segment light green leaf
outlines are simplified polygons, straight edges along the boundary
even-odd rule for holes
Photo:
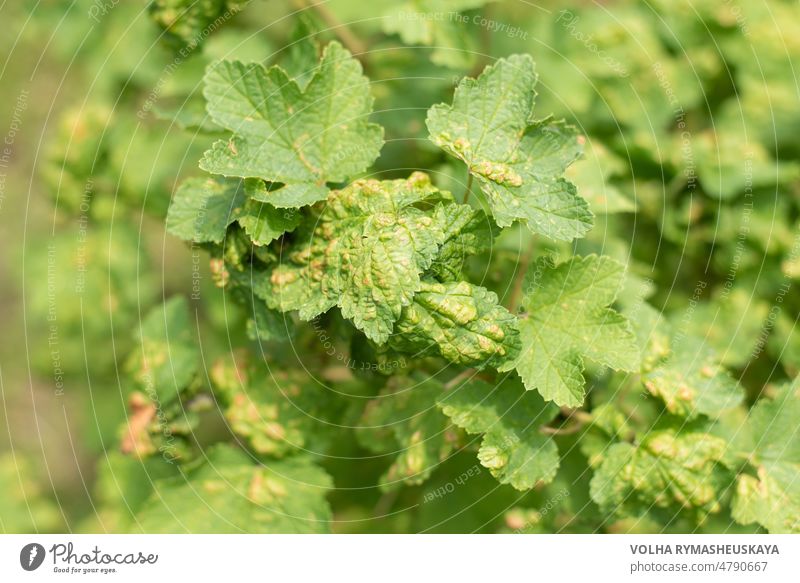
[[[427,125],[431,140],[450,154],[464,161],[486,195],[498,226],[505,227],[518,220],[524,222],[534,232],[559,240],[571,240],[584,234],[592,225],[592,215],[585,200],[578,196],[574,186],[563,178],[564,171],[582,152],[581,142],[575,129],[561,122],[549,120],[534,121],[533,112],[537,77],[532,59],[527,55],[514,55],[487,68],[477,79],[465,79],[457,87],[452,105],[442,104],[433,106],[428,112]]]
[[[522,301],[526,314],[520,321],[521,353],[515,362],[502,366],[501,370],[517,369],[527,389],[537,389],[546,400],[551,400],[562,406],[580,406],[584,397],[583,357],[616,370],[635,371],[639,365],[640,353],[633,330],[625,317],[608,307],[614,300],[623,283],[624,266],[606,256],[575,257],[553,268],[542,266],[528,271],[527,292]],[[532,274],[541,273],[541,278],[531,278]]]
[[[180,185],[170,206],[167,218],[167,228],[170,233],[185,240],[197,243],[208,242],[219,243],[223,241],[228,226],[237,220],[255,245],[265,245],[296,227],[300,220],[300,215],[294,209],[278,209],[269,204],[249,200],[241,180],[189,178]]]
[[[432,47],[431,61],[436,64],[453,68],[469,68],[475,60],[475,43],[459,12],[480,7],[487,4],[489,0],[412,0],[398,4],[387,13],[383,21],[383,30],[388,34],[397,33],[404,43],[411,45],[422,45]]]
[[[218,28],[220,23],[228,20],[243,9],[250,0],[154,0],[149,6],[151,17],[167,33],[167,37],[188,47],[192,48],[203,41],[208,34]]]
[[[308,84],[312,79],[318,65],[320,53],[322,49],[318,40],[319,28],[307,12],[301,12],[295,16],[295,24],[290,36],[286,57],[281,63],[285,70],[295,81],[301,90],[305,90]]]
[[[792,466],[781,464],[765,464],[758,469],[756,477],[749,475],[741,475],[738,480],[732,506],[732,517],[741,524],[758,523],[773,534],[792,534],[800,533],[800,475],[796,465]]]
[[[590,467],[596,468],[603,462],[608,454],[610,446],[615,442],[626,439],[632,432],[626,417],[616,406],[608,403],[602,403],[593,409],[591,413],[591,423],[580,437],[579,444],[580,450],[586,458]]]
[[[409,179],[387,181],[359,180],[344,189],[332,192],[326,205],[300,227],[294,238],[295,243],[284,250],[285,261],[272,272],[269,281],[262,281],[256,290],[270,306],[284,311],[299,310],[301,318],[308,320],[338,304],[344,316],[349,319],[372,340],[379,343],[386,341],[403,308],[411,304],[414,294],[421,286],[420,274],[430,266],[444,240],[443,226],[437,222],[438,214],[416,208],[427,200],[439,200],[442,194],[435,190],[426,175],[416,172]]]
[[[173,399],[190,384],[198,369],[199,361],[199,353],[192,329],[194,321],[190,316],[188,304],[183,296],[176,296],[151,311],[142,322],[138,335],[137,347],[129,357],[127,368],[132,377],[151,400],[166,404]]]
[[[759,188],[774,188],[778,185],[788,183],[798,177],[798,166],[790,162],[779,162],[773,159],[762,143],[750,140],[746,129],[742,127],[741,112],[737,110],[736,114],[727,116],[721,120],[716,132],[709,130],[696,134],[692,139],[693,164],[697,165],[696,171],[705,192],[718,199],[730,200]],[[681,160],[676,156],[678,163],[688,164],[686,160]]]
[[[741,404],[744,394],[738,384],[720,364],[715,352],[704,342],[692,337],[684,337],[677,341],[672,342],[672,352],[665,362],[648,373],[643,377],[644,384],[648,391],[664,401],[666,409],[671,413],[692,419],[702,414],[713,418]]]
[[[442,384],[429,378],[416,383],[407,377],[394,377],[390,387],[369,403],[360,422],[358,437],[362,445],[381,454],[391,448],[399,454],[380,481],[384,489],[396,488],[404,483],[410,485],[419,485],[428,479],[435,468],[451,454],[457,441],[448,420],[436,406],[436,400],[444,390]],[[391,434],[394,440],[386,440],[387,434]]]
[[[394,349],[416,353],[415,357],[430,353],[439,354],[451,362],[479,367],[488,366],[496,368],[505,362],[512,361],[518,356],[520,348],[519,334],[516,324],[516,317],[500,304],[496,295],[484,288],[464,282],[446,283],[423,282],[412,303],[403,309],[400,319],[396,323],[390,343]]]
[[[549,482],[555,477],[559,464],[558,451],[553,439],[540,432],[540,427],[553,419],[558,411],[554,405],[545,403],[537,394],[525,390],[519,383],[507,381],[495,387],[479,381],[469,381],[451,393],[443,395],[439,400],[439,405],[452,422],[472,434],[484,434],[478,456],[481,464],[488,469],[502,484],[509,484],[519,490],[527,490],[542,482]]]
[[[611,178],[615,175],[621,175],[625,173],[626,169],[624,164],[600,142],[592,141],[586,143],[584,157],[568,168],[565,174],[568,179],[575,184],[582,197],[587,200],[592,211],[596,214],[608,214],[632,212],[636,212],[636,204],[611,183]]]
[[[300,222],[302,216],[293,209],[279,209],[267,203],[261,203],[251,200],[247,200],[241,213],[237,213],[237,220],[255,246],[264,246],[286,233],[294,230]]]
[[[724,292],[711,295],[707,301],[700,302],[695,306],[692,319],[685,327],[687,332],[703,339],[719,356],[722,363],[731,368],[744,368],[764,348],[758,344],[763,342],[762,331],[769,313],[769,304],[753,295],[753,290],[748,286],[738,286],[731,288],[720,288]],[[774,231],[774,218],[770,217],[769,224],[762,227]],[[753,232],[763,232],[753,220]],[[739,228],[737,216],[737,232]],[[734,251],[740,255],[740,251]]]
[[[251,316],[247,318],[246,327],[247,333],[250,340],[271,341],[288,341],[295,332],[295,324],[293,319],[278,311],[268,308],[261,299],[243,293],[242,304]],[[248,291],[252,294],[252,290]]]
[[[167,231],[184,240],[198,243],[208,241],[218,243],[224,239],[228,225],[235,221],[234,215],[236,210],[241,208],[247,200],[244,190],[238,182],[223,180],[196,178],[189,178],[179,186],[171,203],[167,217]]]
[[[119,452],[111,451],[98,462],[94,501],[97,511],[92,520],[98,523],[90,530],[108,532],[124,532],[135,528],[134,519],[152,493],[154,481],[177,475],[177,466],[167,462],[162,456],[142,457],[125,455]]]
[[[739,477],[732,505],[733,518],[743,524],[758,523],[772,533],[800,533],[800,431],[797,423],[800,418],[800,380],[796,380],[793,385],[783,389],[773,398],[763,398],[753,407],[744,426],[736,427],[732,446],[739,458],[746,459],[756,474],[742,473]]]
[[[255,363],[250,355],[238,354],[216,362],[211,374],[214,389],[224,407],[224,414],[231,430],[238,435],[248,440],[253,449],[262,454],[280,458],[303,451],[318,452],[327,446],[334,434],[334,427],[329,423],[338,410],[335,392],[314,379],[304,370],[268,368]]]
[[[330,477],[305,457],[296,457],[263,465],[258,464],[246,454],[229,446],[218,446],[209,452],[201,464],[180,477],[157,481],[154,485],[154,492],[137,517],[136,523],[145,533],[323,533],[329,531],[332,518],[325,494],[333,486]]]
[[[728,473],[720,463],[725,455],[727,445],[724,439],[705,433],[696,432],[681,434],[670,429],[649,433],[638,444],[618,443],[611,446],[605,454],[604,460],[591,480],[591,497],[600,507],[602,511],[622,516],[638,516],[653,507],[662,508],[680,508],[699,511],[702,516],[719,512],[721,493],[730,481]]]
[[[382,145],[382,128],[367,121],[373,107],[367,79],[362,75],[361,65],[338,43],[333,42],[326,47],[318,69],[304,90],[277,65],[266,70],[261,64],[221,61],[211,66],[206,73],[204,93],[208,111],[214,122],[232,132],[231,139],[217,141],[205,155],[199,166],[211,173],[246,178],[256,178],[285,185],[277,190],[263,190],[258,200],[282,207],[299,207],[327,198],[327,182],[340,182],[365,170],[376,158]]]
[[[445,239],[434,262],[431,266],[431,272],[442,281],[456,281],[462,279],[462,271],[467,257],[479,254],[490,249],[492,244],[496,228],[486,214],[467,205],[461,204],[450,204],[437,207],[437,214],[441,216],[439,220],[444,226]]]

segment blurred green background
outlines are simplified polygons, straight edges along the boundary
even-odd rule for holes
[[[754,399],[767,386],[794,376],[800,368],[797,294],[780,292],[800,279],[799,211],[800,111],[795,67],[800,61],[800,10],[796,1],[658,0],[647,2],[424,0],[410,2],[333,0],[319,10],[300,2],[256,0],[226,3],[202,0],[184,14],[185,3],[105,0],[47,1],[20,0],[0,6],[3,104],[0,108],[0,321],[3,327],[0,342],[0,532],[97,530],[97,468],[109,451],[117,451],[121,425],[126,423],[131,382],[125,364],[138,327],[150,307],[178,293],[190,298],[197,282],[208,289],[199,320],[209,361],[244,335],[244,315],[215,295],[206,263],[163,230],[163,219],[176,183],[194,172],[208,141],[193,131],[204,117],[197,105],[203,68],[215,58],[234,57],[273,63],[290,59],[299,20],[322,39],[337,38],[366,53],[361,56],[376,99],[375,118],[388,132],[378,170],[424,167],[438,158],[435,148],[425,142],[424,113],[431,104],[449,99],[455,82],[500,57],[519,51],[533,54],[540,76],[538,112],[569,118],[588,136],[587,160],[571,176],[599,218],[589,238],[576,244],[579,252],[599,251],[628,263],[634,288],[666,313],[694,309],[693,327],[718,349]],[[457,168],[441,167],[438,182],[463,181]],[[201,45],[187,50],[186,43],[199,30],[209,32]],[[214,21],[233,4],[242,9],[216,26]],[[503,530],[503,522],[489,523],[489,531]]]

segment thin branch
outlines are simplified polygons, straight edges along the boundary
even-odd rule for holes
[[[593,418],[591,414],[583,410],[562,408],[562,414],[566,415],[566,419],[567,425],[557,428],[546,426],[540,427],[540,432],[549,435],[571,435],[577,433],[584,427],[592,422]]]
[[[467,204],[470,195],[473,182],[473,176],[470,171],[468,178],[467,184],[462,199],[462,203]]]
[[[512,314],[516,312],[521,296],[524,279],[532,258],[534,250],[534,241],[531,241],[526,250],[517,262],[518,269],[512,285],[512,290],[508,300],[508,309]]]
[[[302,9],[313,9],[328,28],[334,31],[345,47],[355,56],[364,55],[367,51],[367,47],[353,32],[346,24],[342,23],[328,7],[325,0],[318,2],[312,3],[307,0],[295,0],[295,4]]]
[[[468,379],[478,373],[474,368],[470,368],[463,371],[446,383],[444,385],[444,390],[447,391],[453,389],[464,381]]]
[[[373,510],[373,517],[380,518],[386,516],[391,510],[400,492],[400,488],[395,488],[383,494],[376,504]]]

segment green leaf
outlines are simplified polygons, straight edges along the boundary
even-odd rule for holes
[[[282,62],[282,66],[298,85],[304,91],[312,78],[317,68],[321,51],[321,47],[317,38],[320,32],[318,27],[308,12],[297,13],[295,25],[290,35],[286,57]]]
[[[229,446],[218,446],[209,452],[201,464],[180,477],[156,481],[153,494],[135,520],[145,533],[328,533],[332,517],[325,495],[332,486],[331,478],[306,457],[296,457],[263,465],[257,464],[246,454]]]
[[[732,508],[732,517],[741,524],[758,523],[773,534],[793,534],[800,533],[800,481],[797,467],[792,467],[782,464],[767,464],[758,469],[757,476],[741,475],[737,483]]]
[[[408,378],[395,377],[389,387],[367,405],[360,423],[361,428],[358,432],[359,441],[370,450],[382,453],[390,449],[398,455],[380,480],[382,488],[389,490],[404,484],[419,485],[426,481],[436,467],[450,455],[453,450],[456,439],[448,420],[436,406],[436,401],[444,389],[440,382],[430,378],[415,382]],[[387,434],[395,439],[386,441]]]
[[[759,347],[763,326],[769,315],[769,304],[753,295],[753,291],[746,286],[722,289],[724,293],[717,293],[709,297],[708,301],[698,302],[693,311],[694,316],[685,327],[687,332],[701,338],[719,355],[721,363],[732,368],[745,368],[763,346]],[[764,228],[775,231],[774,219],[770,217],[769,224],[761,227],[754,223],[752,227],[754,231]],[[734,253],[741,255],[741,250]]]
[[[168,38],[181,45],[193,48],[204,40],[207,35],[219,27],[218,23],[226,21],[243,9],[250,0],[153,0],[149,7],[151,17],[166,33]]]
[[[700,415],[705,415],[713,418],[741,404],[744,394],[738,384],[720,364],[715,352],[702,341],[692,337],[683,337],[672,342],[672,351],[666,361],[642,377],[648,391],[664,401],[666,409],[671,413],[692,419]]]
[[[220,243],[224,239],[228,225],[236,221],[235,214],[248,201],[240,182],[207,178],[189,178],[179,186],[170,205],[167,217],[167,231],[183,240],[197,243],[208,242]]]
[[[403,308],[411,304],[414,294],[421,286],[420,274],[431,265],[444,239],[443,225],[437,222],[438,214],[416,208],[427,200],[437,200],[443,195],[435,190],[426,175],[417,172],[408,179],[387,181],[359,180],[342,190],[333,191],[324,207],[307,219],[294,236],[294,244],[284,249],[285,261],[272,272],[269,281],[261,281],[256,290],[270,306],[285,311],[298,309],[301,318],[309,320],[338,304],[344,317],[349,319],[372,340],[379,343],[386,341]]]
[[[527,391],[517,382],[505,382],[495,387],[480,381],[469,381],[451,393],[443,395],[439,400],[439,406],[454,424],[473,434],[484,434],[478,455],[481,464],[490,470],[492,474],[500,483],[509,484],[519,490],[527,490],[542,482],[549,482],[555,477],[559,464],[558,451],[553,439],[540,432],[540,427],[553,419],[558,411],[556,407],[543,401],[537,394]]]
[[[637,210],[636,203],[624,195],[611,181],[612,176],[624,174],[626,170],[624,163],[599,142],[591,141],[586,144],[583,158],[572,165],[566,171],[566,177],[575,184],[582,197],[587,200],[592,210],[596,215],[633,212]]]
[[[245,204],[237,219],[239,224],[255,246],[264,246],[286,233],[294,230],[300,222],[302,216],[293,209],[279,209],[267,203],[260,203],[249,199]]]
[[[335,393],[311,377],[303,370],[269,368],[253,363],[250,356],[237,355],[230,359],[222,359],[216,363],[211,373],[214,389],[224,407],[224,414],[230,428],[236,434],[248,440],[255,452],[275,457],[283,457],[303,451],[319,452],[327,446],[334,434],[335,427],[330,424],[338,409]]]
[[[393,348],[403,351],[416,352],[415,356],[432,353],[441,355],[451,362],[479,367],[490,366],[496,368],[505,362],[512,361],[518,356],[520,348],[519,333],[516,326],[516,317],[500,304],[496,295],[484,288],[464,282],[446,283],[423,282],[412,303],[403,309],[400,319],[396,323],[390,343]]]
[[[170,206],[167,218],[167,228],[170,233],[184,240],[196,243],[208,242],[221,243],[225,237],[228,225],[238,221],[255,245],[265,245],[288,231],[292,231],[300,222],[300,216],[294,209],[278,209],[268,204],[249,200],[241,180],[189,178],[180,185]]]
[[[537,77],[532,59],[527,55],[514,55],[487,68],[477,79],[465,79],[458,85],[452,105],[442,104],[433,106],[428,112],[427,125],[431,140],[450,154],[464,161],[486,195],[498,225],[504,227],[521,220],[534,232],[559,240],[569,240],[582,236],[592,225],[592,215],[585,200],[578,196],[574,186],[563,178],[564,170],[582,154],[581,142],[575,129],[561,122],[549,120],[534,121],[533,114]]]
[[[744,426],[735,427],[733,448],[739,458],[745,459],[755,470],[755,476],[749,473],[743,473],[739,476],[732,504],[732,512],[735,520],[743,524],[758,523],[772,533],[800,533],[800,434],[796,423],[800,416],[800,380],[796,380],[793,385],[782,389],[773,399],[765,398],[758,401],[751,411]]]
[[[586,457],[590,467],[596,468],[604,461],[609,451],[609,447],[615,442],[627,439],[632,432],[626,417],[615,405],[604,403],[594,408],[591,413],[591,423],[581,435],[579,443],[580,450]]]
[[[490,218],[483,212],[462,204],[451,204],[438,207],[437,212],[444,227],[444,241],[430,270],[442,282],[462,280],[462,274],[465,261],[470,256],[477,255],[491,249],[492,244],[496,229]]]
[[[159,456],[141,458],[112,451],[98,463],[94,502],[97,512],[94,519],[98,523],[90,530],[110,532],[125,532],[135,528],[134,520],[137,513],[141,510],[152,493],[154,481],[176,476],[178,468]]]
[[[411,45],[422,45],[432,47],[431,60],[435,64],[458,69],[468,69],[475,61],[475,42],[464,23],[459,12],[474,9],[487,4],[489,0],[411,0],[399,4],[388,12],[383,20],[383,30],[387,33],[397,33],[404,43]]]
[[[192,332],[193,320],[190,316],[188,304],[183,296],[176,296],[151,311],[142,322],[137,338],[137,348],[129,357],[127,369],[139,386],[151,399],[165,404],[177,397],[180,392],[189,385],[198,370],[199,362],[199,353],[196,341]]]
[[[730,481],[728,473],[720,463],[725,455],[727,445],[724,439],[702,432],[680,433],[673,430],[663,430],[649,433],[638,444],[616,443],[609,448],[602,463],[591,480],[591,497],[600,507],[602,511],[622,516],[638,516],[653,507],[670,509],[677,508],[697,511],[703,516],[720,511],[721,493]]]
[[[327,198],[327,182],[341,182],[364,171],[377,157],[382,144],[382,128],[367,121],[372,107],[368,81],[362,74],[361,64],[337,43],[333,42],[326,47],[319,67],[306,87],[302,88],[277,65],[266,70],[261,64],[222,61],[210,66],[206,74],[204,92],[209,113],[214,122],[232,132],[231,139],[217,141],[205,155],[199,166],[210,173],[245,178],[256,178],[285,185],[275,190],[264,189],[257,199],[281,207],[299,207]]]
[[[709,130],[694,135],[691,144],[698,175],[703,188],[709,195],[722,200],[731,200],[747,192],[752,194],[753,189],[770,188],[796,180],[798,175],[798,166],[791,162],[779,162],[773,159],[765,147],[761,143],[750,140],[747,132],[742,126],[741,111],[726,118],[721,116],[716,132]],[[676,161],[685,165],[688,161],[679,159],[676,154]],[[680,152],[679,147],[675,151]]]
[[[527,389],[537,389],[546,400],[551,400],[562,406],[580,406],[584,397],[583,357],[616,370],[635,371],[639,365],[640,354],[634,333],[627,319],[608,307],[614,300],[623,283],[624,266],[608,257],[591,255],[586,257],[574,257],[552,269],[542,264],[528,272],[526,286],[528,290],[522,301],[526,314],[519,322],[522,350],[516,361],[502,366],[500,370],[516,368]]]
[[[250,314],[245,325],[248,336],[251,340],[286,342],[291,339],[295,331],[295,324],[293,320],[282,313],[267,307],[261,299],[243,293],[242,304]]]

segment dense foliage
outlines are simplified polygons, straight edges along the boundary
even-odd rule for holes
[[[797,3],[695,0],[562,5],[462,0],[288,2],[157,0],[139,3],[86,2],[38,10],[20,33],[24,44],[55,25],[56,51],[78,62],[74,94],[45,128],[36,181],[52,198],[46,228],[23,248],[26,352],[48,406],[66,418],[74,461],[55,482],[48,462],[59,448],[38,435],[39,450],[16,442],[21,430],[9,416],[10,451],[0,459],[0,527],[6,531],[59,530],[126,532],[800,532],[800,302],[793,288],[800,276],[800,94],[791,63],[800,58]]]

